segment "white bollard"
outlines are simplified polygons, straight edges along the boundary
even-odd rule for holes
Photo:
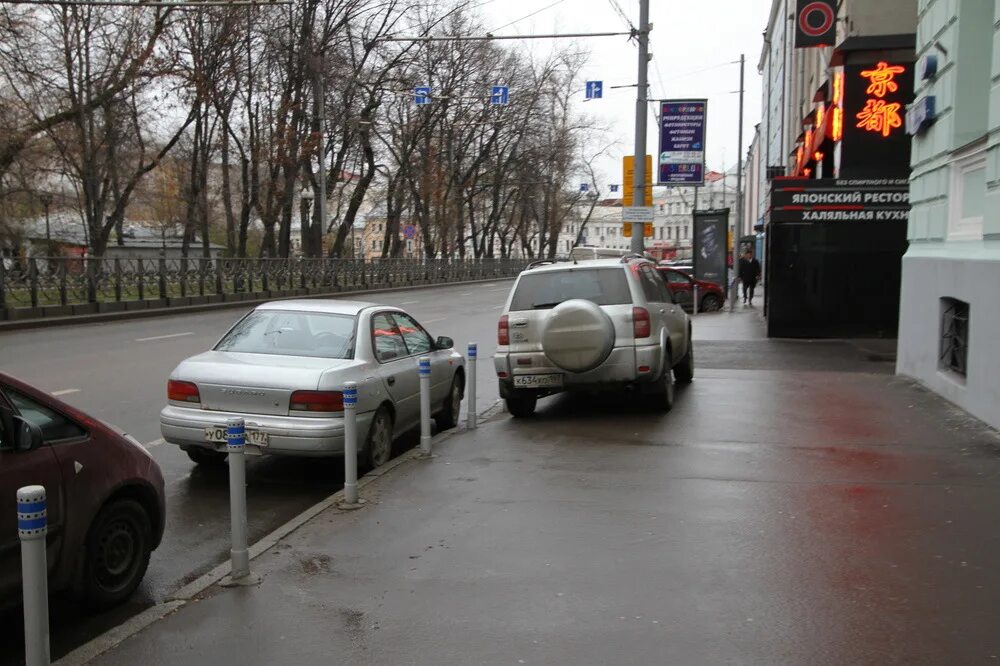
[[[46,545],[47,519],[46,490],[42,485],[21,487],[17,492],[17,513],[18,533],[21,544],[21,556],[26,666],[49,666],[50,660],[47,572]]]
[[[340,507],[351,507],[360,506],[358,494],[357,469],[358,452],[357,429],[357,401],[358,397],[357,382],[349,381],[344,384],[343,393],[344,419],[344,453],[345,467],[344,500]]]
[[[231,524],[231,579],[236,580],[248,577],[250,572],[247,539],[246,476],[245,447],[245,421],[239,417],[228,419],[226,432],[229,470]]]
[[[430,390],[431,370],[429,357],[420,357],[418,363],[420,398],[420,443],[421,453],[426,456],[431,456],[431,409]]]
[[[478,354],[476,343],[469,343],[467,350],[467,369],[468,373],[467,382],[467,428],[472,429],[477,428],[476,395],[476,370]]]
[[[693,286],[693,314],[696,315],[698,314],[699,306],[699,292],[697,282]]]

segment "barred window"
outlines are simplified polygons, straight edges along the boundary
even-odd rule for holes
[[[954,372],[962,377],[967,376],[968,335],[969,329],[969,304],[960,300],[946,297],[941,299],[940,348],[939,353],[939,367],[943,370]]]

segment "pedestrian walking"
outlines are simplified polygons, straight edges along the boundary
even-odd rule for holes
[[[759,262],[753,255],[752,251],[747,250],[739,262],[739,278],[743,286],[743,303],[752,305],[753,298],[756,285],[760,278],[761,274],[761,266]]]

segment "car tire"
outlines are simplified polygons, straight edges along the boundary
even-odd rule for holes
[[[461,375],[456,374],[452,382],[449,392],[442,410],[435,417],[435,419],[439,432],[453,428],[456,426],[460,418],[460,414],[461,404],[464,393],[464,382]]]
[[[141,581],[147,569],[153,545],[151,520],[145,509],[134,499],[117,499],[104,506],[93,521],[87,535],[81,585],[84,604],[91,609],[105,609],[122,603],[132,594]]]
[[[372,419],[366,439],[360,467],[367,472],[388,463],[392,456],[393,428],[393,418],[388,408],[384,405],[379,407]]]
[[[224,464],[227,459],[227,454],[222,452],[215,451],[202,447],[192,447],[184,450],[191,461],[199,465],[210,466],[218,466]]]
[[[515,394],[506,398],[507,409],[514,418],[526,418],[532,416],[535,412],[537,404],[537,396],[529,394],[519,394]]]
[[[694,365],[693,342],[690,338],[690,331],[689,334],[689,341],[687,353],[684,357],[673,369],[673,376],[678,383],[684,384],[688,384],[693,381],[694,369]]]
[[[654,384],[650,396],[650,406],[657,411],[661,411],[665,413],[671,411],[674,405],[674,385],[671,368],[666,367],[663,374]]]
[[[701,300],[699,312],[715,312],[721,310],[723,303],[721,298],[715,294],[707,294]]]

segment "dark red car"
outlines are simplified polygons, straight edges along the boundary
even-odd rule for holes
[[[698,285],[699,312],[709,312],[721,310],[725,302],[725,294],[720,286],[712,282],[692,278],[689,273],[675,268],[664,266],[657,266],[657,269],[665,280],[670,290],[674,294],[678,304],[682,306],[685,311],[693,312],[694,284]]]
[[[127,435],[10,376],[0,373],[0,607],[18,604],[21,598],[20,550],[16,517],[16,492],[19,487],[37,484],[46,487],[48,520],[47,554],[50,592],[70,590],[89,607],[100,608],[123,602],[135,589],[145,574],[151,552],[160,544],[165,522],[164,480],[158,465],[140,443]]]

